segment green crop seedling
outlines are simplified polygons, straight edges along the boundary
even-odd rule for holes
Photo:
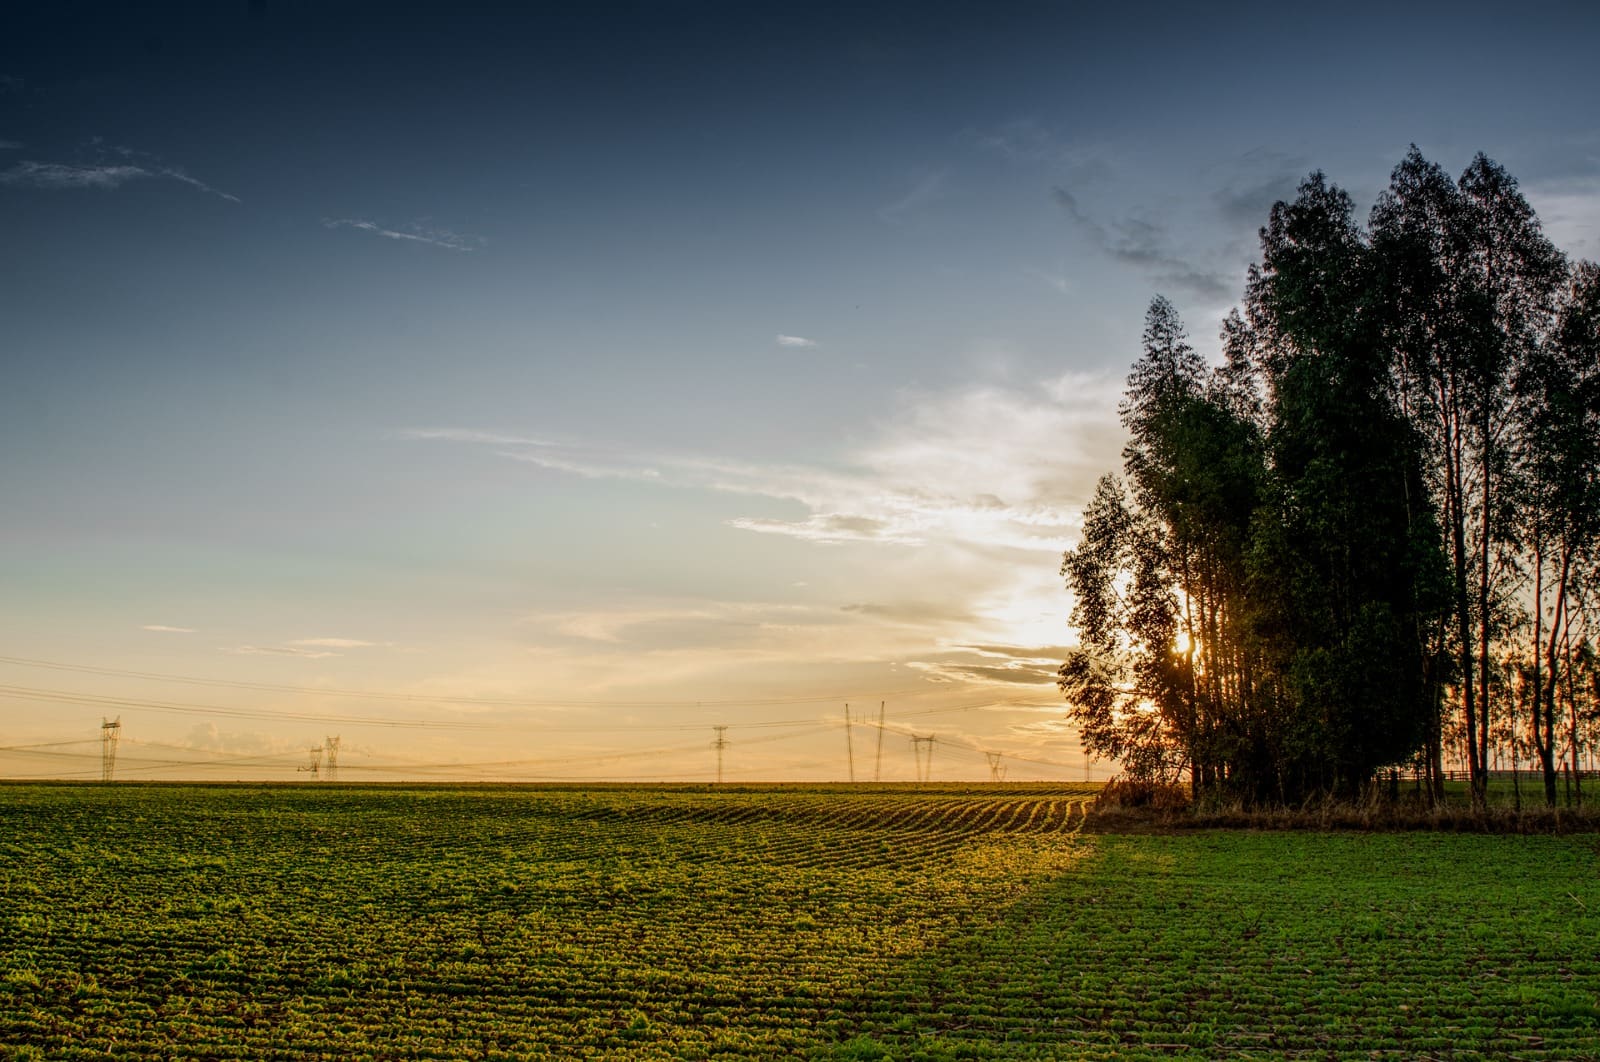
[[[0,786],[0,1045],[18,1058],[768,1058],[904,1059],[1201,1057],[1600,1058],[1600,862],[1593,837],[1220,831],[1085,834],[1078,791],[1033,786],[673,788],[116,786]]]

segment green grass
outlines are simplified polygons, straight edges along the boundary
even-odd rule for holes
[[[1525,769],[1515,779],[1507,772],[1496,772],[1489,780],[1486,787],[1486,799],[1489,806],[1505,808],[1519,805],[1524,808],[1544,807],[1545,796],[1542,773]],[[1564,808],[1579,806],[1593,807],[1600,800],[1596,779],[1585,775],[1574,789],[1569,775],[1563,774],[1557,778],[1557,805]],[[1453,780],[1445,783],[1446,801],[1467,807],[1471,802],[1471,793],[1467,781]],[[1417,788],[1409,783],[1402,783],[1399,790],[1403,794],[1414,792]]]
[[[1600,860],[1595,837],[1193,831],[1179,835],[1082,834],[1081,795],[1021,786],[754,789],[714,793],[672,788],[538,789],[2,786],[0,810],[0,1057],[469,1058],[1010,1058],[1227,1056],[1600,1058]]]

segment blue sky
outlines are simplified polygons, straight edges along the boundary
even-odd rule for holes
[[[0,51],[0,302],[6,387],[1,392],[0,657],[70,663],[71,672],[0,662],[0,728],[21,743],[80,739],[120,697],[129,737],[276,777],[324,732],[344,731],[347,763],[486,776],[703,777],[712,722],[733,724],[741,778],[843,777],[842,704],[888,702],[896,776],[911,777],[908,732],[939,732],[949,744],[936,775],[986,778],[982,748],[1013,754],[1013,777],[1066,777],[1079,756],[1049,680],[1070,607],[1055,571],[1093,477],[1118,463],[1117,395],[1152,294],[1172,297],[1204,351],[1239,292],[1269,205],[1318,168],[1368,206],[1410,143],[1454,172],[1482,149],[1515,173],[1557,243],[1575,257],[1600,257],[1599,16],[1587,5],[1256,7],[925,6],[499,5],[287,4],[32,5],[10,14]],[[88,746],[0,761],[8,773],[89,770]],[[81,670],[89,667],[277,687],[210,686]],[[384,727],[398,717],[481,729]]]

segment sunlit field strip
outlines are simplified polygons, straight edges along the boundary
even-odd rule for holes
[[[1082,834],[1085,787],[912,787],[688,788],[15,786],[0,786],[0,1039],[19,1057],[426,1058],[665,1058],[1248,1057],[1600,1057],[1596,838],[1218,833],[1134,837]]]

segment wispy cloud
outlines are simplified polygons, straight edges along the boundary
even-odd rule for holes
[[[946,393],[907,395],[876,441],[838,465],[758,464],[711,457],[634,452],[600,446],[454,429],[404,432],[410,438],[481,444],[499,455],[548,470],[595,479],[618,479],[800,503],[807,512],[793,519],[751,514],[729,520],[738,529],[823,543],[874,542],[909,544],[944,542],[991,548],[1057,551],[1064,548],[1082,502],[1100,471],[1114,464],[1122,434],[1114,416],[1121,381],[1101,375],[1070,374],[1027,390],[985,385]]]
[[[173,626],[158,624],[150,624],[141,626],[142,630],[153,632],[170,633],[182,633],[187,634],[196,633],[196,629],[184,627]]]
[[[223,647],[220,651],[236,655],[254,655],[285,656],[312,659],[326,658],[341,655],[335,652],[295,646],[268,646],[243,645],[231,647]]]
[[[1064,153],[1065,148],[1059,136],[1051,129],[1033,118],[1022,118],[1007,122],[997,127],[968,130],[964,137],[983,150],[997,154],[1014,163],[1053,161]]]
[[[960,623],[970,622],[974,617],[969,610],[943,602],[924,597],[881,602],[852,602],[839,607],[839,613],[867,618],[876,623],[923,625],[931,618]]]
[[[1075,288],[1072,282],[1065,275],[1032,268],[1025,268],[1024,272],[1045,284],[1060,294],[1069,295],[1074,293]]]
[[[427,244],[458,251],[472,251],[486,242],[483,238],[461,234],[448,229],[413,222],[400,229],[389,228],[369,220],[353,218],[324,218],[322,224],[329,229],[350,228],[370,233],[389,239]]]
[[[83,165],[25,160],[0,173],[0,184],[50,189],[114,189],[132,181],[160,179],[173,180],[234,203],[240,202],[238,197],[222,191],[178,169],[165,167],[153,168],[128,163]]]
[[[743,517],[729,520],[730,526],[757,533],[776,534],[822,543],[838,543],[852,541],[870,541],[918,544],[923,540],[918,536],[895,529],[889,522],[871,517],[841,513],[818,513],[796,521]]]
[[[1267,222],[1272,206],[1279,201],[1292,201],[1304,173],[1294,172],[1267,177],[1246,183],[1235,183],[1218,190],[1213,197],[1220,214],[1230,224],[1248,229],[1252,233]]]
[[[934,659],[914,661],[907,665],[926,674],[949,680],[982,684],[997,683],[1031,686],[1054,686],[1061,661],[1065,658],[1066,649],[1053,646],[1037,646],[987,645],[951,645],[945,653]]]
[[[1015,724],[1009,728],[1012,733],[1024,737],[1047,738],[1051,747],[1060,748],[1061,739],[1079,734],[1079,729],[1076,723],[1063,718],[1055,718]],[[1061,708],[1052,704],[1046,711],[1059,713]]]
[[[501,434],[465,429],[416,429],[400,432],[401,437],[419,440],[449,441],[490,445],[548,447],[561,445],[551,439],[531,437],[520,435]]]
[[[150,171],[136,165],[106,165],[84,166],[28,160],[19,163],[0,173],[0,183],[11,185],[63,189],[93,188],[114,189],[129,181],[152,177]]]
[[[1189,291],[1204,298],[1221,299],[1228,297],[1232,289],[1221,273],[1196,266],[1178,255],[1167,227],[1147,217],[1132,216],[1103,223],[1089,213],[1071,191],[1059,185],[1052,189],[1052,199],[1099,250],[1116,260],[1140,269],[1160,283]]]
[[[1253,251],[1256,231],[1267,222],[1272,205],[1280,200],[1293,200],[1300,182],[1312,167],[1311,159],[1273,149],[1256,148],[1223,163],[1220,185],[1212,194],[1211,199],[1223,221],[1232,228],[1249,234]]]
[[[158,171],[156,175],[181,182],[199,190],[237,204],[241,201],[237,196],[224,192],[178,169],[166,169]]]
[[[978,663],[964,663],[912,661],[907,666],[944,680],[979,684],[1002,683],[1036,687],[1054,687],[1060,660],[1031,665],[1008,664],[1002,665],[989,665]]]
[[[251,644],[229,647],[222,647],[220,651],[235,655],[253,655],[284,656],[311,659],[327,658],[343,655],[336,650],[345,650],[376,647],[381,644],[365,640],[337,637],[314,637],[288,640],[285,644],[268,646]]]
[[[206,722],[195,725],[184,737],[183,744],[194,750],[238,756],[270,755],[292,750],[297,753],[303,752],[303,746],[296,742],[289,742],[260,731],[221,731],[215,722]]]
[[[897,199],[879,209],[877,213],[880,219],[891,224],[901,224],[910,216],[945,198],[949,192],[946,172],[938,171],[925,174],[915,179],[910,188]]]
[[[691,603],[663,603],[613,609],[529,616],[529,622],[550,627],[556,633],[586,642],[618,645],[645,642],[658,649],[665,644],[679,645],[696,644],[709,632],[712,644],[727,645],[738,641],[741,630],[747,638],[777,627],[816,625],[825,621],[805,605],[758,602],[699,601]]]
[[[1042,169],[1073,185],[1115,183],[1123,152],[1110,142],[1073,137],[1034,118],[1024,117],[995,126],[967,129],[960,138],[986,154],[999,157],[1016,166]]]
[[[589,684],[637,670],[616,667],[616,653],[648,654],[649,673],[704,688],[792,674],[798,682],[820,660],[878,669],[876,681],[900,682],[890,672],[940,689],[1050,687],[1058,660],[1045,648],[1065,640],[1068,602],[1057,574],[1061,550],[1071,545],[1096,477],[1115,464],[1125,436],[1115,414],[1121,383],[1112,376],[1073,374],[1043,381],[906,393],[884,414],[872,439],[829,462],[754,462],[558,440],[536,430],[525,433],[436,428],[406,433],[413,440],[469,446],[555,474],[726,494],[733,510],[723,518],[733,528],[837,552],[802,588],[804,608],[701,601],[599,603],[581,613],[550,611],[529,627]]]
[[[1591,258],[1600,257],[1600,177],[1584,175],[1564,178],[1530,182],[1523,187],[1527,197],[1538,213],[1547,233],[1557,245],[1575,256]]]
[[[791,348],[813,348],[818,345],[816,341],[803,337],[784,334],[778,334],[775,341],[779,346]]]
[[[21,142],[3,139],[0,139],[0,150],[21,150],[24,146]]]

